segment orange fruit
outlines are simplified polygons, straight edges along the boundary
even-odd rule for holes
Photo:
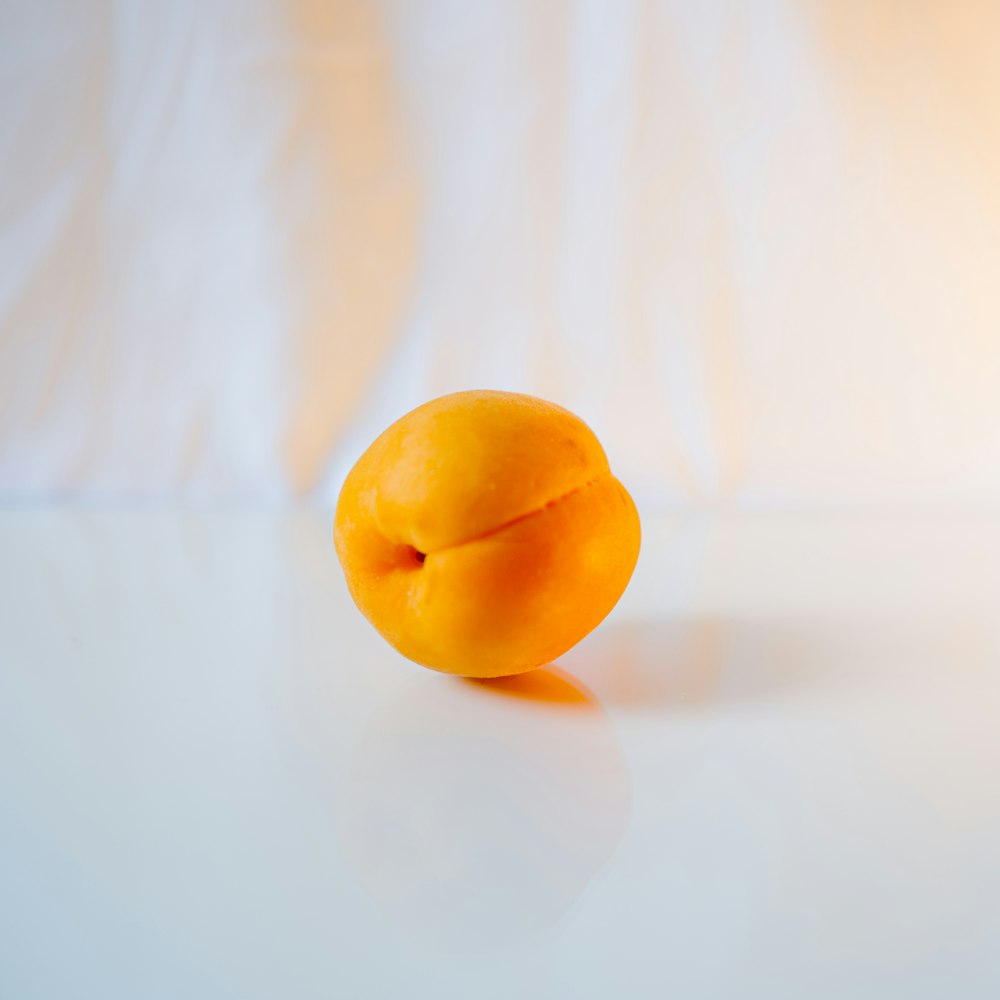
[[[335,546],[353,599],[375,628],[403,655],[429,668],[467,676],[488,677],[522,673],[547,663],[566,652],[604,619],[624,592],[637,560],[640,542],[639,518],[630,496],[611,473],[605,453],[591,430],[577,417],[557,405],[526,395],[486,390],[455,393],[427,402],[396,421],[374,441],[350,472],[339,495],[335,519]]]

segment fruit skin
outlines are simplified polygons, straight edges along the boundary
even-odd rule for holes
[[[523,394],[480,390],[450,394],[424,404],[399,419],[377,438],[351,470],[340,493],[335,517],[334,542],[353,600],[377,630],[404,656],[433,669],[466,676],[489,677],[519,673],[541,666],[563,654],[599,624],[623,594],[639,556],[639,517],[627,490],[612,476],[601,444],[581,420],[555,404]]]

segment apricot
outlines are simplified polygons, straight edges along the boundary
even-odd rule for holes
[[[400,418],[378,437],[352,468],[340,493],[335,518],[334,543],[354,602],[382,636],[404,656],[433,669],[466,676],[491,677],[520,673],[544,665],[566,652],[604,619],[624,592],[637,560],[640,542],[639,518],[629,494],[611,473],[605,453],[594,434],[579,418],[553,403],[526,395],[495,391],[466,391],[433,399]]]

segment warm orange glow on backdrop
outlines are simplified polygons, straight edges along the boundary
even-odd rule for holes
[[[427,398],[461,387],[503,387],[558,399],[592,423],[644,504],[729,500],[759,504],[978,504],[1000,500],[1000,194],[1000,71],[993,50],[1000,14],[992,3],[914,4],[904,2],[747,5],[287,2],[127,5],[108,18],[96,0],[52,9],[26,4],[3,19],[9,96],[3,100],[3,286],[0,293],[0,486],[8,497],[72,492],[99,496],[332,496],[349,463],[389,420]]]

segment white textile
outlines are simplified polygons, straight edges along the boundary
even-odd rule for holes
[[[333,498],[344,470],[379,429],[425,398],[464,387],[500,387],[542,394],[580,413],[598,432],[620,477],[646,503],[989,505],[1000,498],[1000,4],[864,0],[717,2],[357,0],[6,0],[0,21],[0,498]]]

